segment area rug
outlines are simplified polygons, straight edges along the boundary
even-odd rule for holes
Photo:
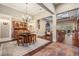
[[[49,41],[44,39],[37,38],[37,40],[35,44],[27,45],[27,44],[23,46],[22,45],[18,46],[16,42],[16,41],[11,42],[2,44],[0,47],[0,56],[22,56],[29,53],[30,52],[40,47],[41,46],[45,45],[45,44],[49,43]]]

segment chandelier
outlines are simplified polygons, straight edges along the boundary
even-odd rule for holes
[[[23,21],[26,22],[30,22],[31,19],[32,21],[32,17],[27,13],[29,12],[28,9],[28,3],[26,3],[26,12],[24,16],[23,14]]]

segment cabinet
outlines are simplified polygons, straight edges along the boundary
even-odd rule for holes
[[[13,31],[12,36],[14,40],[17,39],[17,35],[23,32],[29,31],[27,25],[27,23],[19,21],[13,21],[12,23],[13,27]]]

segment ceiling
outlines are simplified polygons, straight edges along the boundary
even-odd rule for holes
[[[48,12],[46,10],[39,5],[35,3],[28,3],[30,4],[22,3],[2,3],[2,5],[15,9],[21,12],[26,13],[30,15],[35,15],[41,12]]]
[[[55,6],[56,7],[61,4],[63,3],[53,3]]]

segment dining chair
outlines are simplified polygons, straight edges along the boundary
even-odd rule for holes
[[[19,35],[23,32],[19,30],[16,35],[16,39],[18,46],[21,44],[24,46],[24,37]]]
[[[36,42],[36,34],[31,34],[32,39],[31,42],[34,43]]]

